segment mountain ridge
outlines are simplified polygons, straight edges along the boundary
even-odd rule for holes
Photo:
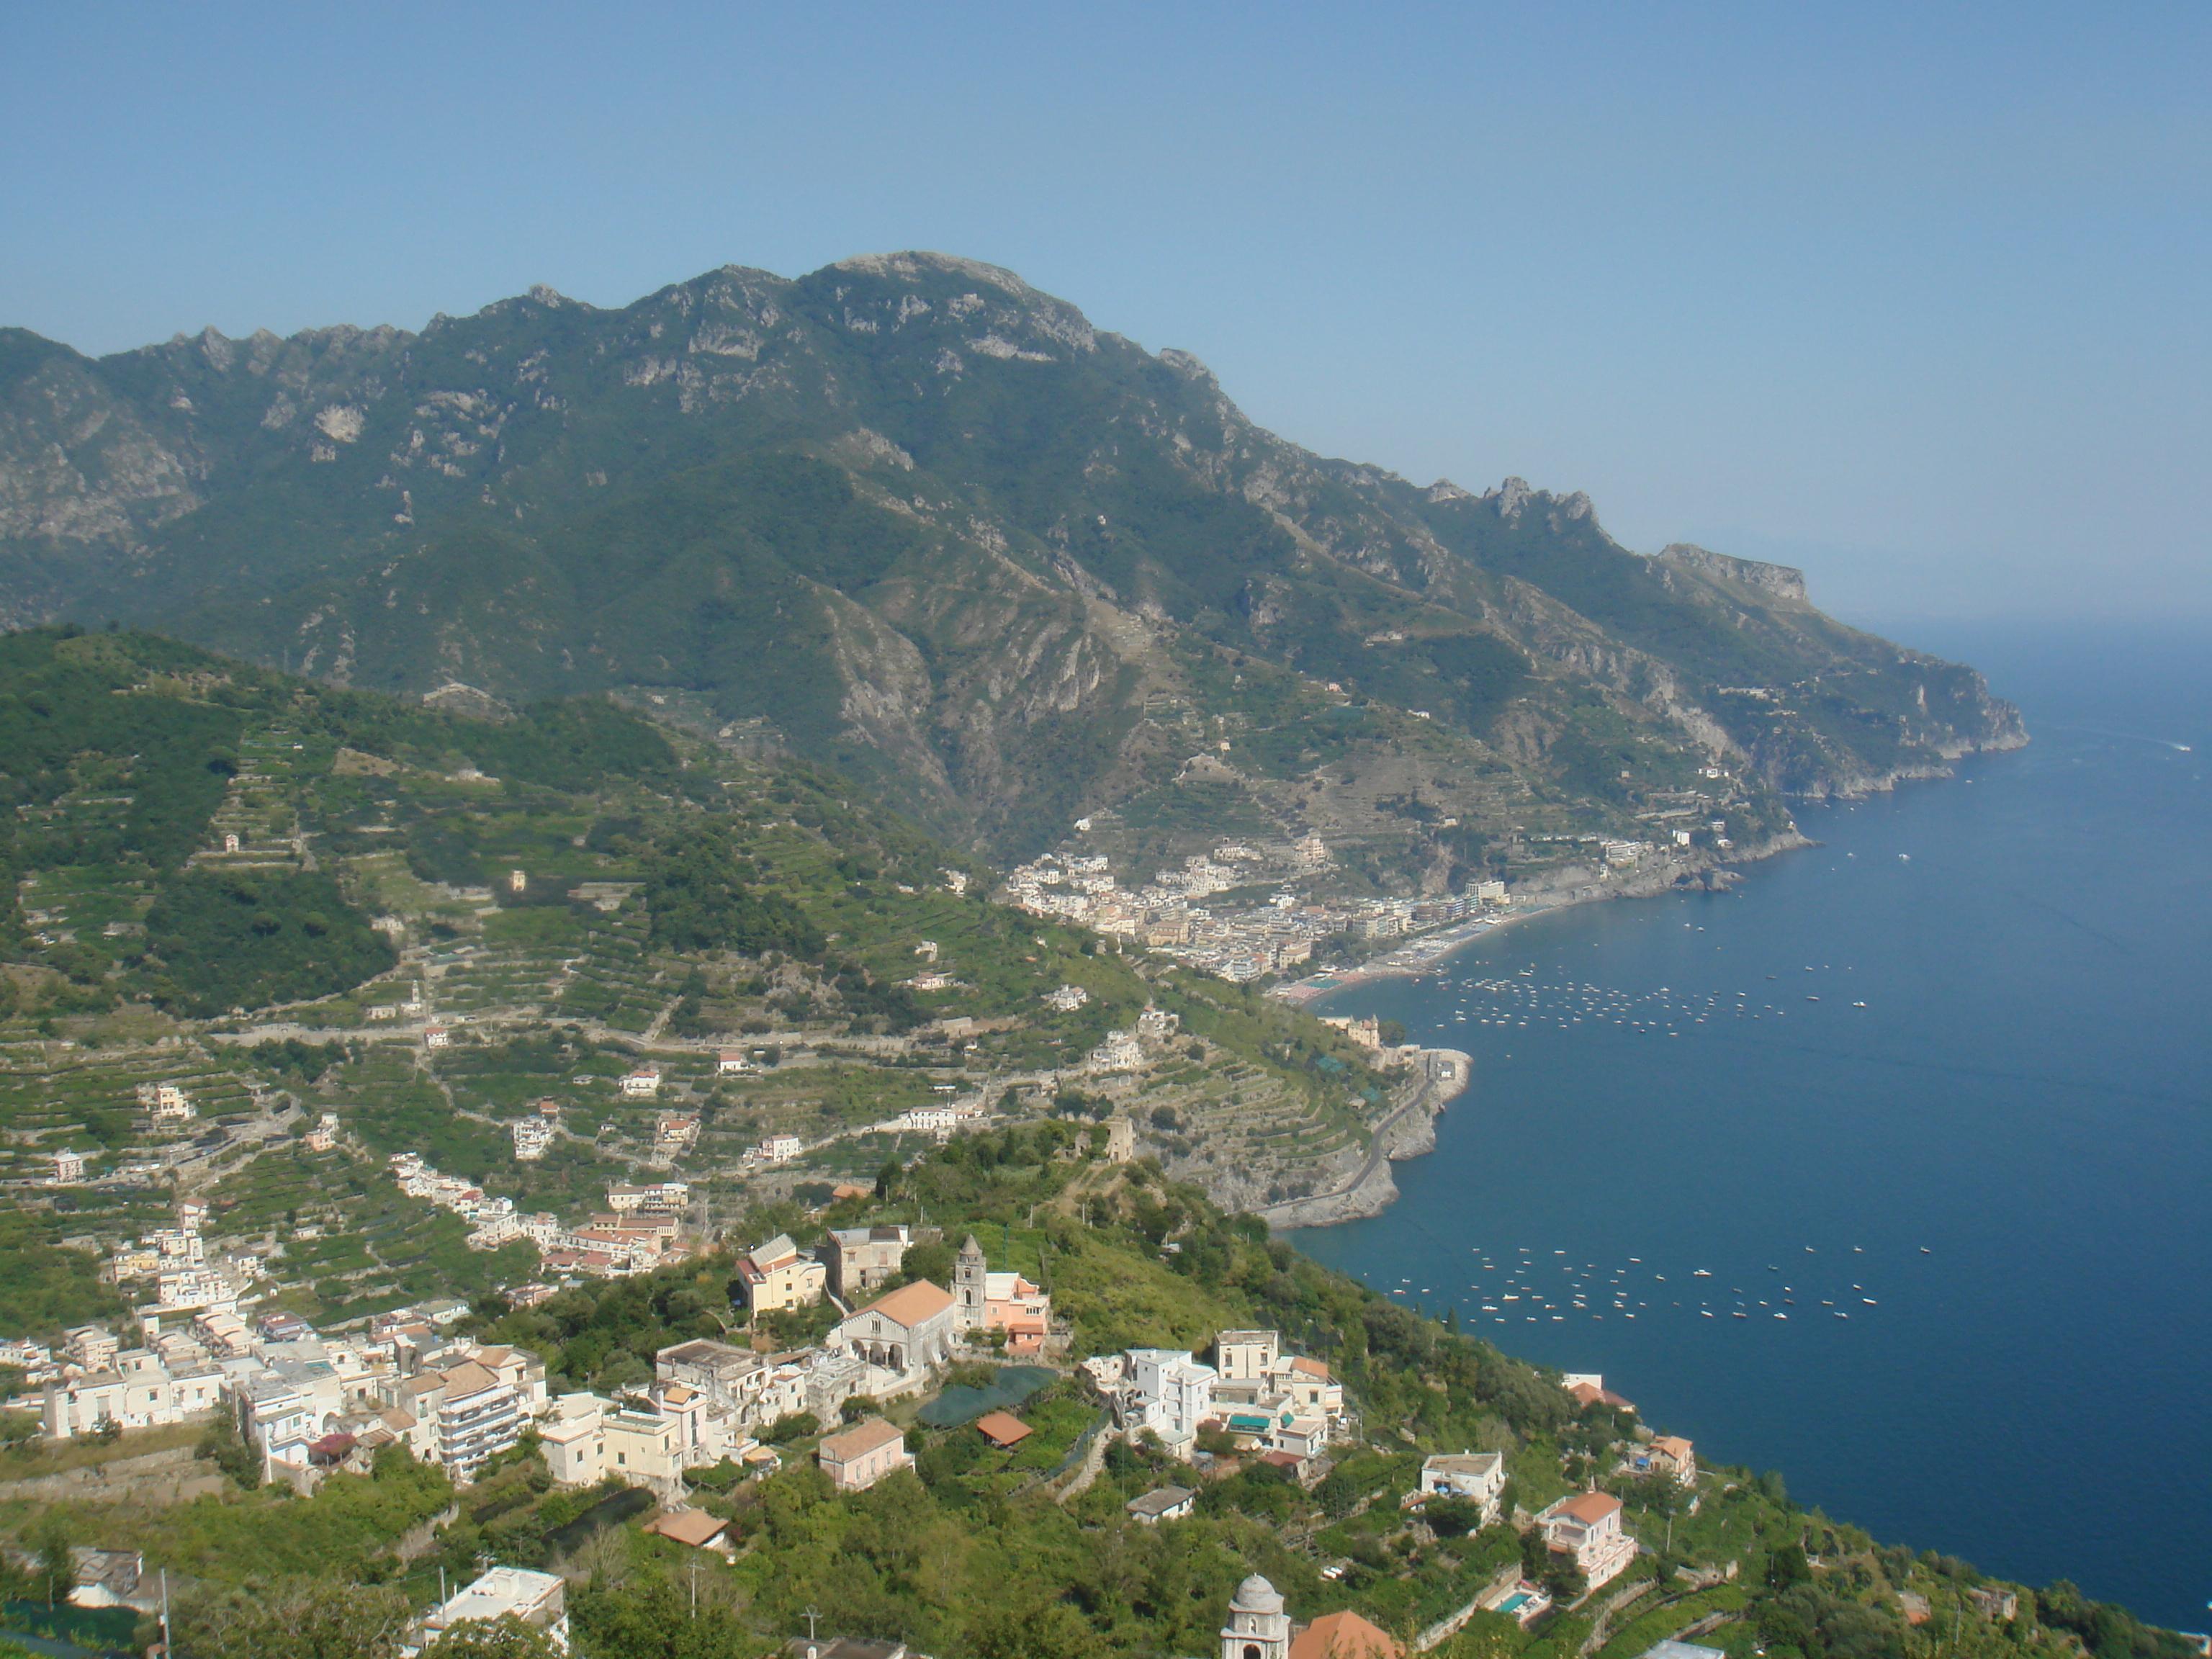
[[[1810,606],[1801,574],[1678,544],[1646,556],[1613,543],[1589,499],[1509,479],[1484,494],[1315,453],[1251,422],[1194,354],[1146,350],[1005,270],[946,254],[864,254],[795,279],[730,264],[611,309],[537,289],[415,331],[347,325],[233,340],[212,330],[95,360],[16,330],[0,331],[0,620],[111,614],[337,683],[417,695],[456,680],[509,700],[614,690],[831,761],[966,843],[1008,857],[1049,846],[1077,816],[1133,811],[1173,820],[1167,851],[1199,831],[1176,797],[1195,749],[1227,756],[1240,803],[1277,828],[1320,827],[1365,848],[1383,885],[1454,884],[1496,866],[1543,866],[1535,836],[1630,831],[1654,799],[1717,764],[1742,780],[1742,845],[1785,824],[1788,797],[1870,788],[2025,735],[1977,674],[1844,628]],[[1428,801],[1434,820],[1389,811],[1383,800]]]

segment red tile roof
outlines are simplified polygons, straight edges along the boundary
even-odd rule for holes
[[[1029,1437],[1032,1431],[1030,1427],[1010,1413],[1001,1411],[994,1411],[977,1419],[975,1427],[993,1444],[1002,1449],[1009,1448]]]
[[[952,1307],[954,1299],[947,1291],[928,1281],[918,1281],[895,1291],[860,1310],[859,1313],[876,1312],[908,1329]]]
[[[1589,1492],[1564,1501],[1556,1506],[1555,1513],[1571,1518],[1586,1526],[1594,1525],[1619,1512],[1623,1508],[1619,1498],[1601,1492]]]
[[[1404,1650],[1394,1638],[1355,1612],[1346,1610],[1326,1614],[1316,1620],[1297,1636],[1289,1648],[1289,1659],[1401,1659]]]
[[[729,1524],[726,1520],[701,1510],[690,1510],[667,1513],[647,1523],[645,1529],[696,1548],[703,1547],[720,1536]]]

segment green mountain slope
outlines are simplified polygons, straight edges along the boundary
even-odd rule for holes
[[[205,1195],[230,1237],[318,1230],[284,1248],[284,1293],[315,1316],[526,1278],[536,1257],[525,1245],[470,1252],[460,1220],[403,1199],[381,1165],[408,1151],[535,1212],[580,1222],[611,1185],[678,1171],[716,1215],[769,1195],[861,1182],[931,1140],[900,1115],[950,1097],[1014,1117],[1132,1113],[1149,1148],[1240,1206],[1333,1190],[1362,1165],[1401,1087],[1330,1027],[1261,997],[990,902],[979,868],[817,768],[757,757],[594,697],[544,703],[494,720],[319,684],[144,634],[54,629],[0,635],[0,1158],[19,1221],[1,1241],[0,1330],[47,1329],[106,1304],[87,1258],[58,1243],[129,1243],[179,1190]],[[1176,1028],[1109,1078],[1085,1071],[1085,1055],[1153,1006]],[[197,1115],[166,1121],[147,1099],[164,1082],[186,1091]],[[803,1153],[767,1166],[748,1155],[769,1136],[794,1137]],[[641,1062],[659,1069],[657,1093],[633,1100],[617,1086]],[[515,1129],[526,1120],[549,1134],[535,1158],[518,1158]],[[82,1179],[52,1182],[62,1152],[84,1157]],[[662,1143],[669,1116],[690,1122],[684,1145]],[[341,1145],[307,1143],[325,1112]]]
[[[517,702],[615,688],[649,689],[714,723],[836,762],[949,835],[1003,855],[1049,845],[1076,814],[1172,799],[1194,750],[1229,741],[1231,787],[1263,820],[1370,846],[1391,880],[1461,881],[1470,862],[1382,803],[1416,790],[1487,845],[1534,828],[1616,829],[1701,766],[1725,766],[1754,793],[1737,840],[1754,842],[1787,823],[1783,794],[1864,787],[2022,734],[1976,674],[1847,629],[1811,607],[1794,573],[1680,546],[1648,559],[1613,544],[1587,501],[1506,484],[1483,495],[1315,456],[1249,422],[1195,358],[1144,350],[1000,269],[937,255],[852,259],[794,281],[732,266],[604,312],[541,290],[412,332],[343,329],[233,341],[210,332],[95,362],[19,331],[0,331],[0,617],[118,615],[343,684],[422,693],[458,681]]]

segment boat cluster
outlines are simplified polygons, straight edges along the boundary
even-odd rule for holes
[[[1505,1030],[1607,1025],[1638,1034],[1678,1036],[1686,1030],[1723,1018],[1759,1019],[1786,1018],[1789,1011],[1783,975],[1768,974],[1764,981],[1774,988],[1760,994],[1747,989],[1691,994],[1664,986],[1640,994],[1592,983],[1539,981],[1531,969],[1510,976],[1467,978],[1455,983],[1439,975],[1433,982],[1468,994],[1467,1001],[1450,1016],[1454,1024],[1486,1026]],[[1797,992],[1800,1005],[1821,1003],[1819,992]],[[1806,965],[1806,974],[1830,971],[1826,966]],[[1865,1009],[1864,1000],[1851,1000],[1851,1008]]]
[[[1581,1318],[1637,1320],[1676,1310],[1701,1318],[1790,1320],[1825,1316],[1844,1321],[1881,1305],[1861,1280],[1821,1296],[1813,1279],[1829,1276],[1819,1270],[1817,1247],[1808,1245],[1786,1274],[1782,1263],[1766,1263],[1765,1285],[1730,1285],[1723,1295],[1712,1271],[1701,1266],[1671,1276],[1635,1255],[1613,1267],[1579,1261],[1563,1249],[1543,1253],[1525,1247],[1494,1253],[1470,1246],[1479,1265],[1465,1292],[1452,1285],[1416,1285],[1409,1276],[1386,1292],[1436,1310],[1437,1296],[1460,1306],[1472,1320],[1495,1322],[1561,1322]],[[1863,1247],[1852,1247],[1850,1256],[1864,1255]]]

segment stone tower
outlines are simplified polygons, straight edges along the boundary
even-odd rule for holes
[[[1220,1632],[1222,1659],[1286,1659],[1293,1631],[1281,1595],[1267,1578],[1255,1573],[1242,1582],[1230,1604],[1227,1622]]]
[[[987,1260],[979,1242],[971,1233],[964,1241],[957,1257],[954,1278],[954,1329],[960,1334],[983,1328],[987,1317]]]

